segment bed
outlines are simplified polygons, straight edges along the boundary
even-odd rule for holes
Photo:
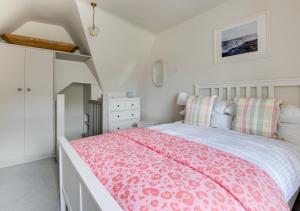
[[[166,124],[144,129],[135,129],[117,132],[96,137],[68,142],[64,136],[63,127],[63,109],[59,109],[60,123],[58,127],[61,210],[69,209],[73,211],[78,210],[135,210],[150,207],[154,210],[162,210],[191,208],[209,210],[217,209],[222,210],[262,210],[263,206],[270,210],[289,210],[288,206],[292,207],[298,192],[300,183],[300,149],[291,143],[272,140],[258,136],[248,135],[222,129],[209,128],[203,129],[181,123]],[[202,87],[194,86],[195,95],[211,95],[216,94],[225,99],[231,99],[236,96],[243,96],[268,97],[273,97],[280,94],[284,97],[291,97],[291,101],[296,99],[290,93],[296,93],[300,85],[300,80],[294,79],[284,80],[245,82],[207,85]],[[142,162],[153,167],[151,168],[141,165],[136,176],[141,176],[145,179],[140,188],[135,181],[140,180],[129,173],[136,167],[132,164]],[[277,87],[291,87],[287,95],[285,91],[276,91]],[[199,154],[208,154],[203,158],[203,162],[199,163]],[[219,175],[220,168],[210,168],[223,166],[223,171],[228,173]],[[176,185],[169,184],[170,178],[176,180]],[[168,172],[154,172],[160,169],[169,169]],[[170,146],[166,140],[173,140],[174,144]],[[168,205],[165,198],[169,199],[174,196]],[[176,169],[183,173],[179,174],[173,173]],[[241,171],[246,165],[247,169]],[[243,190],[244,185],[248,191]],[[202,186],[198,190],[196,186]],[[135,194],[138,198],[132,198]],[[58,107],[61,102],[57,102]]]
[[[213,128],[202,129],[181,123],[175,123],[171,124],[166,124],[153,127],[151,128],[168,134],[177,136],[227,152],[239,157],[252,163],[259,167],[268,173],[278,185],[282,191],[286,201],[290,201],[298,190],[300,183],[300,147],[289,142],[273,141],[265,137],[244,134],[229,130]]]

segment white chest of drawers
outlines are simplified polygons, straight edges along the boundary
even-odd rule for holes
[[[109,132],[130,128],[138,126],[137,125],[140,121],[140,98],[109,98],[107,103],[107,107],[108,107],[105,112],[107,112],[107,120],[108,125],[106,127],[106,131],[104,128],[104,132]]]

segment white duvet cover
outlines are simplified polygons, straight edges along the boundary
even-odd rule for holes
[[[291,199],[298,189],[300,184],[300,148],[291,143],[282,141],[264,138],[264,137],[249,135],[223,129],[208,128],[204,129],[180,123],[175,123],[171,124],[167,124],[151,127],[153,129],[172,135],[178,136],[194,142],[202,144],[227,152],[239,157],[252,163],[264,170],[272,177],[282,191],[287,202]]]

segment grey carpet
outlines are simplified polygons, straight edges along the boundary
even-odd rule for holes
[[[18,166],[0,169],[0,211],[59,211],[58,179],[58,166],[54,159],[47,159]]]

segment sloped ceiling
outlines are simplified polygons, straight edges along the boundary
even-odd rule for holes
[[[197,15],[215,7],[220,4],[224,3],[227,0],[98,0],[100,7],[109,12],[113,13],[138,25],[139,26],[151,31],[155,33],[160,32],[164,30],[188,19],[192,18]]]
[[[1,0],[0,15],[0,32],[12,32],[22,25],[28,21],[33,21],[42,22],[50,24],[59,25],[65,28],[71,36],[73,41],[81,47],[81,53],[90,54],[89,47],[84,33],[79,15],[74,0],[20,0]]]
[[[87,30],[84,31],[89,44],[93,61],[97,71],[98,76],[100,80],[103,92],[122,92],[125,90],[134,90],[137,84],[139,72],[143,69],[151,51],[155,39],[155,35],[129,22],[103,10],[101,8],[97,8],[95,17],[96,21],[96,25],[100,28],[100,32],[98,36],[94,37],[90,36]],[[76,0],[77,6],[82,24],[85,30],[91,25],[91,7],[88,0]]]
[[[129,21],[143,28],[155,33],[160,32],[169,27],[173,26],[198,14],[208,10],[226,1],[227,0],[142,0],[98,0],[99,6],[103,9]],[[82,53],[89,53],[89,48],[82,27],[80,19],[78,15],[74,0],[1,0],[0,12],[1,16],[0,21],[0,32],[11,32],[28,21],[36,21],[63,26],[70,34],[72,38],[82,49]],[[84,0],[86,3],[90,2],[90,0]]]
[[[12,32],[28,21],[39,22],[56,25],[64,27],[76,44],[80,46],[81,53],[92,55],[93,60],[88,64],[92,72],[99,80],[104,91],[112,91],[134,89],[138,76],[139,72],[144,66],[151,51],[152,46],[155,40],[155,33],[160,32],[168,28],[222,3],[227,0],[98,0],[99,6],[96,16],[96,23],[100,30],[99,36],[95,38],[90,37],[87,30],[92,21],[91,14],[90,0],[1,0],[0,11],[0,33],[7,32]]]

